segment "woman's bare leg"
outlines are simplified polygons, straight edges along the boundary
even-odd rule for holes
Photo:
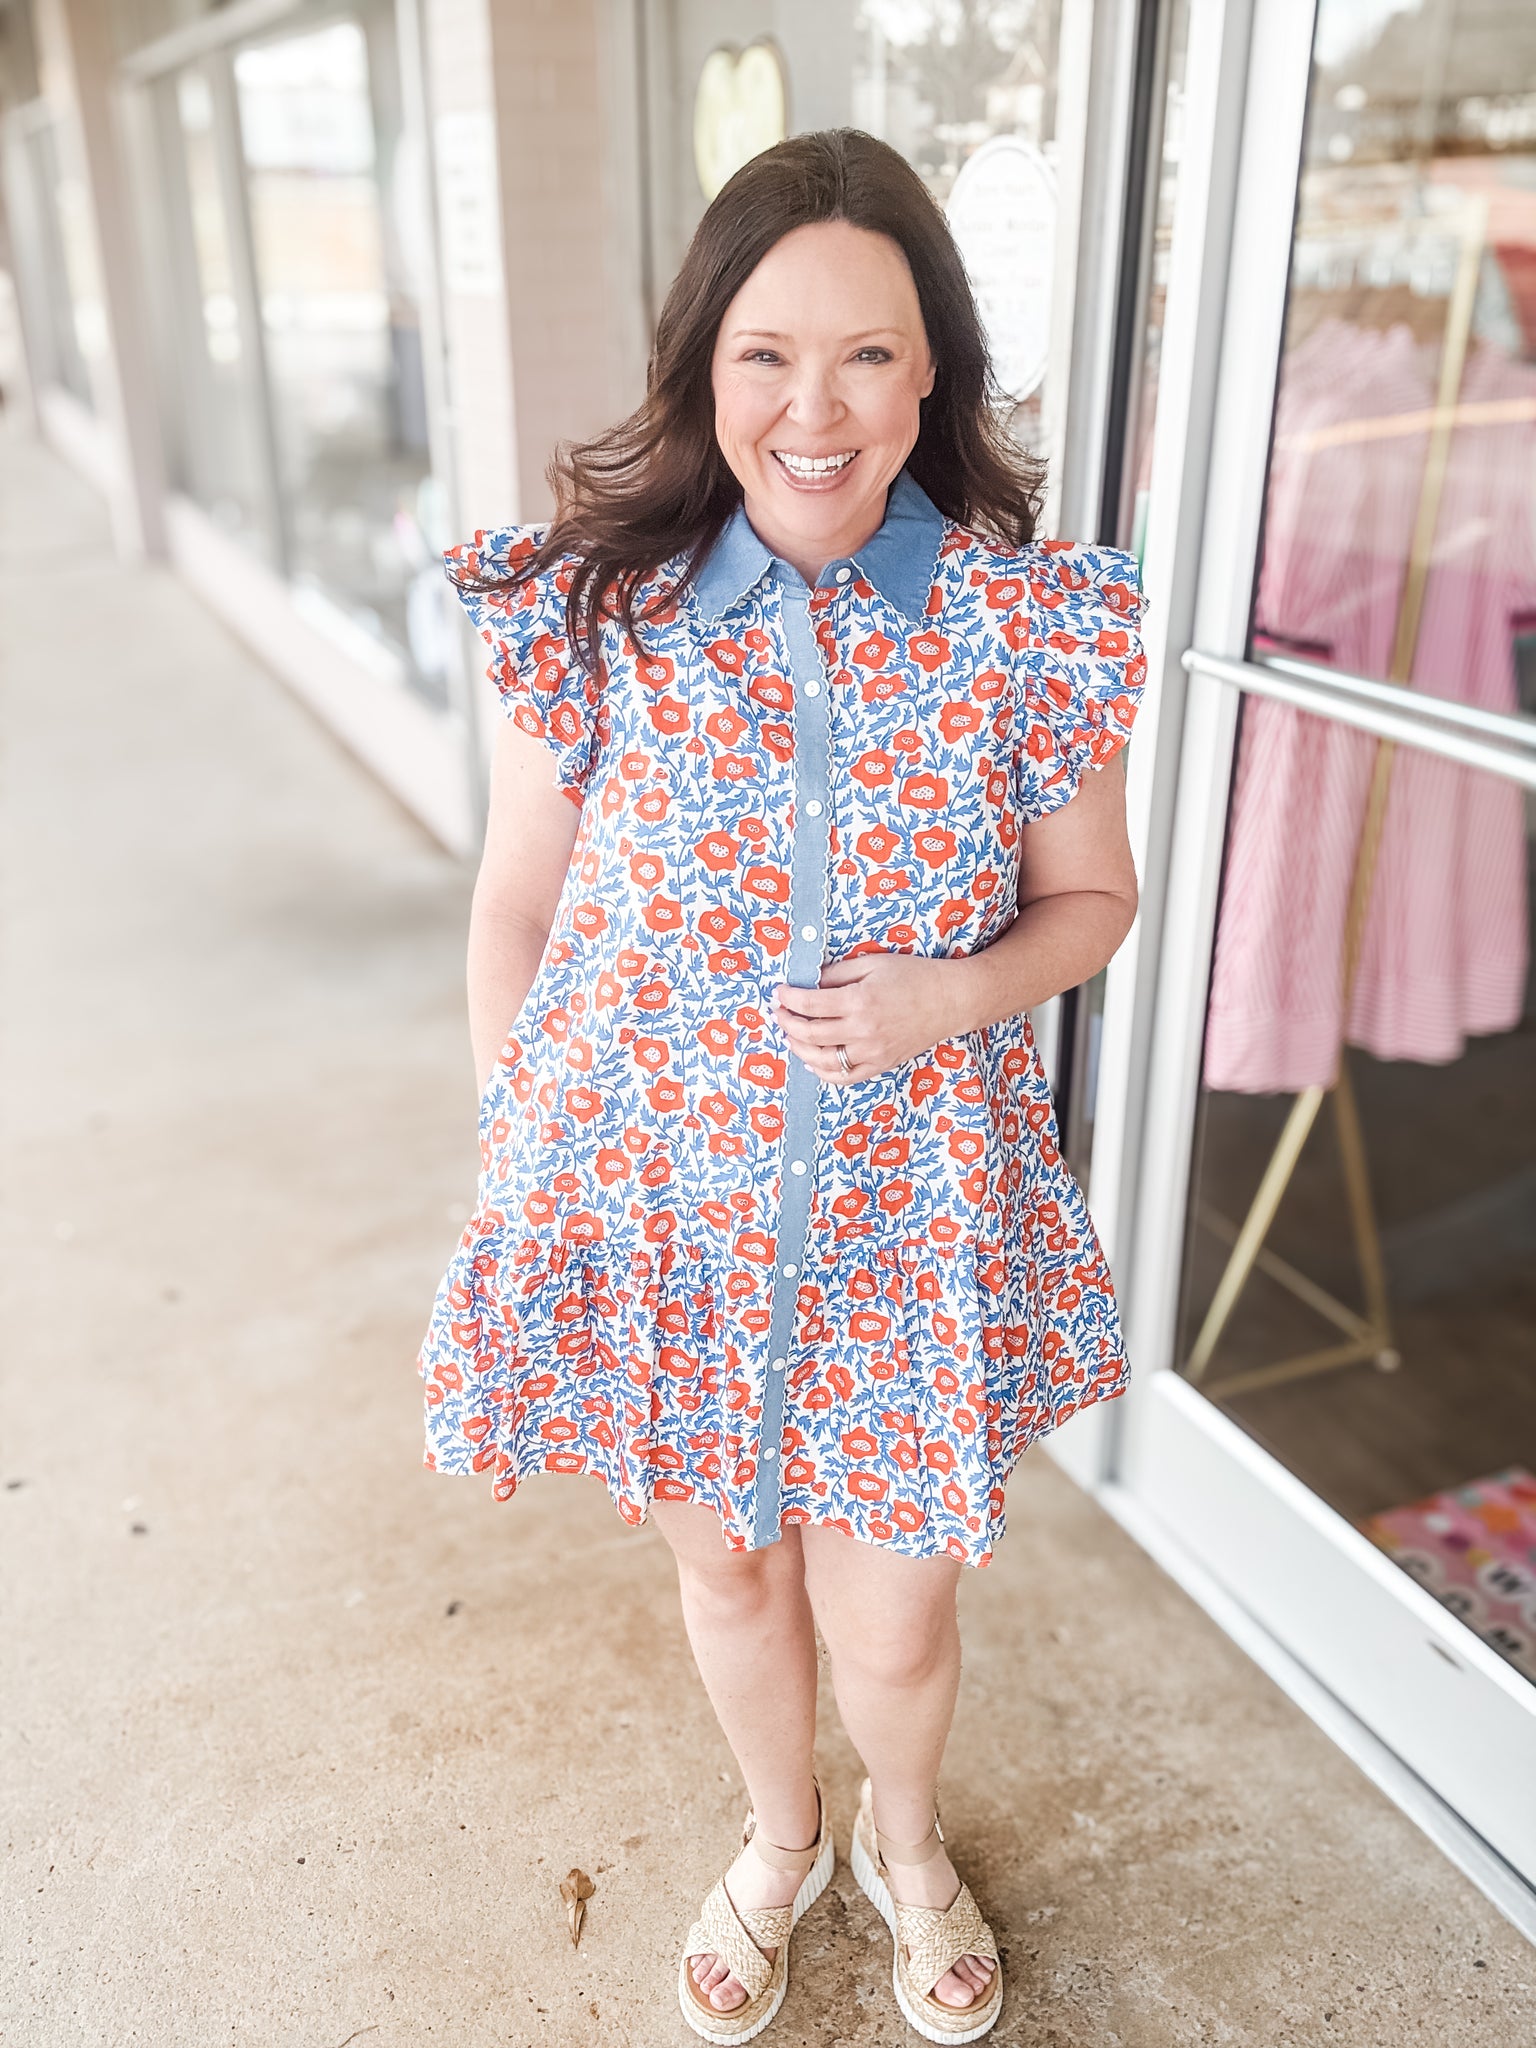
[[[797,1849],[816,1840],[819,1819],[812,1776],[817,1677],[815,1630],[805,1586],[799,1529],[786,1528],[779,1542],[751,1552],[731,1552],[725,1545],[715,1511],[699,1504],[653,1501],[649,1510],[676,1557],[685,1624],[701,1677],[741,1772],[764,1840]],[[727,1874],[727,1889],[737,1906],[750,1909],[791,1904],[802,1879],[771,1868],[747,1846]],[[745,2000],[746,1991],[718,1958],[705,1954],[691,1964],[696,1981],[719,2010],[728,2010]]]
[[[806,1589],[829,1653],[832,1679],[841,1719],[870,1776],[875,1822],[893,1841],[916,1844],[927,1836],[933,1822],[938,1776],[959,1690],[960,1648],[956,1601],[960,1564],[946,1557],[912,1559],[823,1526],[801,1530]],[[893,1893],[902,1903],[946,1908],[958,1894],[960,1880],[943,1848],[928,1863],[890,1867]],[[989,1958],[966,1956],[933,1987],[939,2002],[965,2007],[985,1990],[994,1965]]]

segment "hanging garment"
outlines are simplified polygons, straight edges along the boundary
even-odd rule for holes
[[[1512,1029],[1521,1016],[1529,948],[1524,806],[1517,786],[1407,746],[1397,747],[1348,1022],[1342,1016],[1341,967],[1349,898],[1377,746],[1375,737],[1264,697],[1244,698],[1213,968],[1202,1078],[1212,1090],[1291,1093],[1333,1081],[1343,1038],[1380,1058],[1445,1063],[1461,1056],[1467,1036]],[[1254,644],[1369,676],[1385,675],[1391,658],[1428,446],[1436,362],[1403,325],[1383,334],[1328,320],[1287,358],[1279,405]],[[1468,354],[1411,676],[1423,691],[1507,712],[1517,708],[1513,645],[1517,619],[1536,603],[1536,535],[1530,501],[1536,449],[1536,373],[1480,346]]]

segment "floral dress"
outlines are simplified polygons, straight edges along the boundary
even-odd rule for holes
[[[1027,1444],[1128,1381],[1113,1285],[1080,1189],[1061,1155],[1050,1093],[1027,1015],[957,1035],[870,1079],[825,1082],[794,1055],[773,1015],[775,985],[817,986],[822,964],[873,951],[956,958],[988,946],[1014,918],[1021,829],[1061,807],[1128,737],[1145,680],[1136,561],[1120,550],[1049,542],[1009,551],[947,521],[904,471],[874,539],[808,588],[737,512],[690,587],[631,638],[605,624],[601,676],[586,673],[565,638],[569,563],[517,582],[541,535],[534,527],[481,532],[445,560],[493,657],[491,676],[518,725],[548,742],[555,782],[581,810],[575,846],[541,963],[481,1098],[479,1199],[439,1290],[422,1350],[428,1468],[487,1475],[502,1499],[532,1472],[597,1474],[626,1522],[643,1523],[651,1499],[707,1503],[733,1551],[774,1543],[786,1525],[820,1523],[898,1552],[985,1565],[1004,1529],[1004,1482]],[[673,560],[643,587],[641,598],[668,591],[684,565]]]

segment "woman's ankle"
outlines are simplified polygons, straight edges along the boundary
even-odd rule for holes
[[[774,1787],[760,1803],[754,1798],[752,1802],[755,1829],[764,1842],[790,1853],[798,1853],[814,1847],[820,1836],[820,1813],[814,1780],[808,1772],[802,1794],[783,1786]]]
[[[902,1785],[880,1788],[871,1779],[871,1821],[878,1831],[883,1849],[888,1847],[900,1855],[912,1852],[920,1857],[934,1853],[936,1844],[937,1802],[934,1788],[914,1790]]]

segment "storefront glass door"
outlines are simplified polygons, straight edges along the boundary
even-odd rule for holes
[[[1128,1416],[1122,1477],[1224,1585],[1523,1878],[1536,1885],[1536,1001],[1531,883],[1536,806],[1536,93],[1536,16],[1514,0],[1470,13],[1446,0],[1320,0],[1313,46],[1273,88],[1304,117],[1299,194],[1270,366],[1276,397],[1267,423],[1218,400],[1213,489],[1251,472],[1250,601],[1223,646],[1196,648],[1179,802],[1206,822],[1183,833],[1169,884],[1209,897],[1209,921],[1175,927],[1204,1006],[1159,1019],[1154,1083],[1188,1093],[1194,1115],[1186,1200],[1159,1242],[1180,1276],[1162,1346]],[[1255,374],[1253,359],[1222,364],[1229,395]],[[1181,1177],[1173,1161],[1151,1159],[1142,1188]],[[1244,176],[1260,175],[1266,137],[1253,134]]]
[[[1536,999],[1532,978],[1529,805],[1519,784],[1262,697],[1243,702],[1210,986],[1179,1354],[1181,1370],[1536,1680]],[[1338,42],[1325,5],[1293,259],[1250,651],[1279,652],[1511,716],[1536,705],[1536,140],[1500,123],[1492,91],[1520,51],[1466,50],[1442,6],[1397,13],[1374,37]],[[1232,1248],[1265,1176],[1273,1219],[1251,1264]],[[1505,18],[1536,76],[1536,25],[1512,6]],[[1445,97],[1426,111],[1421,89],[1428,66],[1446,62]]]

